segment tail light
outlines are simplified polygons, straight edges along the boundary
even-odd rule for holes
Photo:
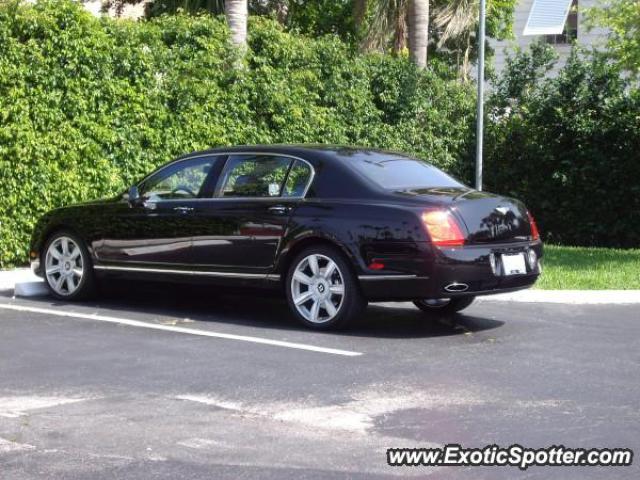
[[[466,240],[458,224],[452,214],[446,210],[432,210],[422,213],[422,220],[432,240],[433,244],[446,247],[455,246],[462,246]]]
[[[538,228],[533,216],[532,216],[530,212],[527,212],[531,230],[532,239],[535,240],[539,240],[540,237]]]

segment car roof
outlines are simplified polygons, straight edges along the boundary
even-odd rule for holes
[[[220,147],[194,152],[181,156],[177,160],[203,155],[227,154],[240,153],[273,154],[288,155],[301,158],[312,164],[316,171],[312,186],[308,193],[310,197],[328,198],[332,197],[351,198],[369,198],[376,194],[387,194],[384,189],[357,172],[350,164],[349,158],[359,158],[363,154],[392,156],[410,158],[405,154],[367,147],[362,147],[326,144],[303,144],[299,145],[283,144],[271,145],[243,145],[224,147]]]
[[[306,155],[310,155],[315,156],[320,155],[325,158],[332,157],[340,157],[344,158],[357,153],[382,153],[387,154],[404,155],[398,152],[392,152],[381,149],[372,148],[331,144],[257,144],[253,145],[222,146],[193,152],[180,156],[179,159],[199,155],[204,155],[220,153],[248,152],[263,153],[273,153],[286,154],[296,156],[302,156],[306,159]]]

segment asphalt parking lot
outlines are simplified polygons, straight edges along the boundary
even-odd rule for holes
[[[471,447],[518,443],[525,446],[626,447],[637,450],[640,440],[640,305],[560,305],[480,301],[448,323],[426,316],[409,304],[373,304],[354,328],[338,333],[314,333],[297,326],[283,300],[255,292],[217,293],[205,288],[131,284],[118,287],[97,302],[64,305],[48,298],[18,299],[0,296],[0,479],[210,478],[383,478],[401,476],[440,478],[542,479],[639,478],[638,467],[533,467],[523,472],[513,467],[387,467],[385,450],[390,447],[428,447],[456,443]]]

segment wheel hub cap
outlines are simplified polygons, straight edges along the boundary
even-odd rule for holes
[[[54,292],[62,296],[67,296],[72,294],[79,288],[84,272],[84,264],[81,249],[71,238],[65,236],[61,236],[52,241],[47,250],[45,258],[45,274],[47,282]]]
[[[329,321],[337,315],[343,303],[345,288],[342,274],[336,263],[328,257],[320,254],[314,254],[306,257],[296,266],[291,284],[291,291],[296,310],[307,320],[314,323],[324,323]]]

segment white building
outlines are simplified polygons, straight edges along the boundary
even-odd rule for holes
[[[121,11],[117,11],[115,7],[106,8],[107,2],[106,0],[81,0],[86,9],[96,16],[104,14],[114,17],[133,19],[137,19],[141,18],[145,15],[145,11],[148,0],[140,1],[134,4],[128,3],[122,5]]]
[[[550,19],[544,17],[545,9],[552,10],[557,5],[548,5],[552,3],[562,4],[562,0],[525,0],[519,0],[516,6],[514,14],[514,32],[515,39],[501,42],[493,41],[491,46],[495,49],[494,66],[498,73],[504,68],[506,58],[517,47],[525,49],[532,43],[542,38],[556,49],[559,55],[559,60],[552,74],[565,62],[569,54],[574,40],[581,46],[594,47],[603,46],[606,39],[607,30],[600,28],[588,29],[585,20],[584,10],[596,6],[598,0],[573,0],[564,27],[562,34],[548,34],[528,35],[533,31],[545,30],[543,28],[527,28],[528,22],[530,27],[536,20],[543,22]],[[543,15],[534,15],[530,23],[529,20],[535,3],[539,13]]]

